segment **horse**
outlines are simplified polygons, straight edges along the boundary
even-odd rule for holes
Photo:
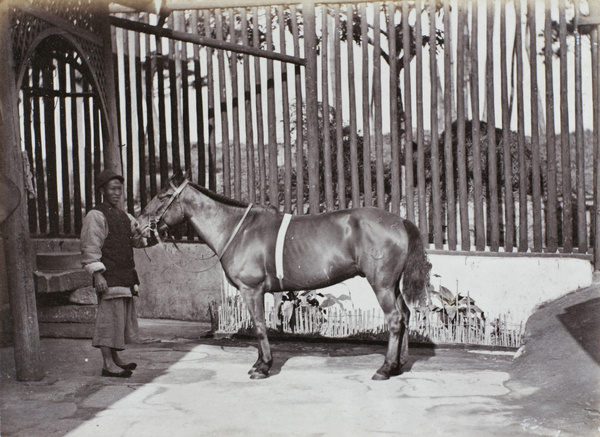
[[[163,236],[170,228],[186,221],[219,258],[228,281],[239,290],[250,314],[258,344],[258,358],[248,373],[251,379],[266,378],[273,362],[266,326],[264,308],[264,294],[322,288],[356,276],[365,277],[371,286],[384,313],[389,332],[388,344],[384,363],[373,376],[373,380],[385,380],[399,374],[408,357],[408,329],[410,310],[405,299],[410,303],[419,302],[425,296],[431,268],[419,230],[412,222],[399,216],[374,207],[368,207],[289,217],[282,249],[276,247],[284,215],[272,207],[249,204],[220,195],[190,181],[184,173],[177,173],[146,206],[138,218],[139,223],[147,223]],[[276,256],[276,250],[280,250],[280,260]],[[402,293],[399,286],[402,277],[403,282]]]

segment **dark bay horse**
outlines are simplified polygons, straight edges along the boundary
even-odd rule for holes
[[[249,372],[252,379],[265,378],[272,364],[272,356],[267,334],[264,310],[264,294],[268,292],[294,291],[320,288],[332,285],[358,275],[365,277],[371,285],[384,312],[389,331],[388,345],[384,363],[372,378],[380,381],[399,374],[408,357],[408,327],[410,311],[405,301],[416,302],[424,296],[431,266],[427,258],[419,231],[413,223],[380,209],[371,207],[292,217],[285,237],[280,264],[283,268],[283,279],[276,275],[276,240],[284,215],[269,207],[252,205],[226,198],[191,182],[183,174],[172,177],[167,186],[147,205],[138,219],[142,224],[154,221],[161,232],[186,220],[218,256],[228,280],[239,290],[252,318],[259,345],[258,359]],[[403,289],[400,293],[399,282],[403,275]]]

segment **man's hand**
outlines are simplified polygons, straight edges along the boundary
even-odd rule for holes
[[[94,284],[96,292],[103,294],[107,292],[108,291],[108,287],[106,279],[104,277],[101,272],[95,272],[93,275]]]

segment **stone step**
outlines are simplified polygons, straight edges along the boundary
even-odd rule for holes
[[[86,287],[92,286],[92,276],[83,269],[77,270],[50,272],[34,271],[34,278],[35,288],[37,293],[50,293],[70,291]]]
[[[38,252],[36,256],[37,271],[50,272],[59,271],[76,270],[81,269],[81,252]]]
[[[39,322],[39,332],[41,337],[48,338],[62,338],[85,339],[91,339],[94,331],[94,323],[55,323]]]
[[[62,252],[80,252],[80,239],[55,239],[35,238],[31,240],[34,247],[35,253]]]
[[[75,323],[79,324],[86,323],[94,323],[96,317],[97,309],[97,305],[62,305],[60,306],[51,306],[38,308],[38,318],[39,322],[48,323]]]

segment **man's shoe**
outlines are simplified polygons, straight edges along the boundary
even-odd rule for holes
[[[127,378],[131,377],[132,373],[132,371],[127,369],[122,371],[123,372],[112,372],[105,369],[102,369],[102,376],[107,377],[114,377]]]
[[[132,371],[136,369],[137,365],[137,363],[133,362],[131,363],[130,363],[122,365],[117,364],[117,366],[123,369]]]

